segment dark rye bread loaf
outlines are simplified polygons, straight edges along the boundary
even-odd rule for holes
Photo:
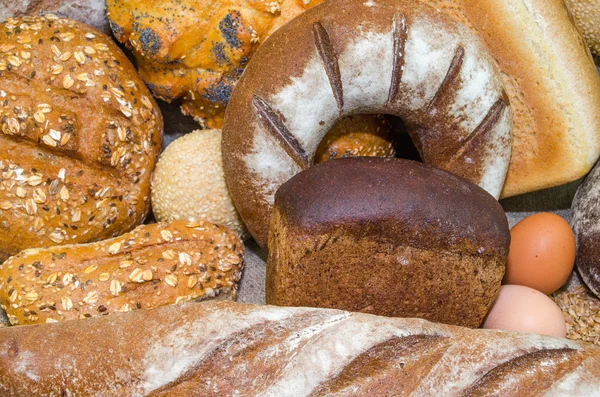
[[[166,306],[156,309],[114,314],[110,316],[62,323],[0,329],[0,395],[5,396],[100,396],[107,397],[154,396],[184,397],[193,396],[274,396],[278,397],[331,396],[543,396],[600,396],[600,350],[592,345],[538,335],[469,329],[432,323],[417,319],[389,318],[332,310],[247,305],[221,302]]]
[[[503,277],[510,239],[508,224],[503,210],[494,198],[479,187],[447,172],[419,163],[400,159],[357,158],[335,160],[315,166],[295,176],[277,191],[271,223],[266,285],[267,303],[275,305],[325,307],[403,317],[418,317],[438,322],[475,327],[479,326],[495,297]]]

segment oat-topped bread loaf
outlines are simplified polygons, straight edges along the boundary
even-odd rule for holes
[[[270,227],[266,287],[267,303],[282,306],[305,306],[334,308],[400,317],[418,317],[438,322],[474,327],[479,326],[497,294],[504,273],[510,238],[507,220],[501,207],[495,199],[479,187],[447,172],[416,162],[398,159],[364,158],[334,160],[314,166],[290,179],[277,192]]]
[[[133,228],[144,219],[149,209],[150,191],[150,177],[160,149],[162,134],[162,117],[157,106],[125,55],[107,36],[79,22],[48,15],[42,17],[26,17],[8,20],[0,25],[0,261],[26,248],[88,242],[116,236]]]
[[[592,345],[539,335],[468,329],[431,323],[420,319],[383,318],[371,315],[333,310],[246,305],[226,302],[206,302],[116,314],[103,318],[26,327],[0,328],[0,393],[4,396],[90,396],[117,397],[260,396],[286,397],[323,396],[442,396],[446,397],[485,396],[519,397],[536,396],[560,397],[579,396],[600,397],[600,349]]]
[[[223,298],[235,298],[243,266],[244,245],[234,232],[223,226],[207,222],[176,221],[172,223],[143,225],[120,237],[95,243],[26,250],[10,258],[0,266],[0,302],[12,325],[32,324],[70,320],[107,315],[112,313],[151,308],[174,303],[218,297]]]

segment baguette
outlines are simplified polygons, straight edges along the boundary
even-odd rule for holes
[[[225,227],[207,222],[176,221],[172,223],[143,225],[120,237],[96,243],[54,247],[47,249],[30,249],[8,259],[0,268],[0,301],[12,325],[33,324],[71,320],[107,315],[116,312],[150,308],[195,299],[235,297],[243,265],[244,246],[236,234]]]
[[[281,396],[363,395],[368,396],[404,395],[425,396],[540,396],[600,396],[600,350],[594,346],[546,336],[471,329],[436,324],[418,319],[395,319],[327,309],[290,308],[248,305],[226,302],[206,302],[162,307],[157,309],[115,314],[108,317],[62,323],[0,329],[0,394],[7,396],[41,395],[48,396]]]

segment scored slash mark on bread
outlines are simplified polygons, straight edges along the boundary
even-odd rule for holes
[[[313,24],[313,29],[312,29],[315,40],[315,44],[319,54],[323,62],[328,79],[332,89],[333,94],[337,103],[339,111],[342,112],[344,106],[343,91],[343,87],[339,65],[336,53],[334,49],[329,36],[326,30],[321,23],[317,22]]]
[[[311,396],[320,396],[346,392],[352,388],[357,379],[364,379],[364,384],[357,392],[365,392],[369,391],[374,395],[407,395],[415,389],[419,377],[423,376],[439,361],[451,345],[446,336],[421,334],[417,335],[395,336],[375,345],[353,359],[337,374],[319,385],[316,389],[312,391]],[[388,377],[403,380],[397,384],[387,384],[381,381]],[[414,368],[408,374],[404,367],[413,367],[415,363],[420,363],[420,369]]]
[[[494,367],[475,382],[469,389],[464,392],[463,397],[474,397],[490,395],[490,390],[494,391],[494,395],[506,395],[520,378],[522,383],[527,380],[533,381],[542,390],[546,390],[570,372],[575,370],[583,361],[580,352],[573,348],[561,348],[537,350],[519,355]],[[538,368],[533,371],[522,371],[522,368]]]
[[[265,100],[254,94],[252,99],[252,103],[258,115],[260,122],[268,133],[277,140],[279,144],[296,164],[303,170],[309,167],[310,163],[307,154],[298,141],[290,132],[279,115],[275,112]]]
[[[464,155],[466,151],[470,150],[470,143],[479,137],[488,134],[500,120],[507,106],[506,102],[501,98],[494,103],[482,121],[464,141],[460,149],[452,156],[448,162],[448,164],[452,163],[454,160],[459,159]]]
[[[458,78],[460,70],[462,66],[465,53],[463,46],[459,46],[455,51],[455,53],[445,77],[442,83],[426,109],[427,112],[431,112],[439,98],[446,92],[454,81]]]
[[[406,23],[406,19],[404,15],[401,14],[394,17],[393,28],[393,40],[394,46],[392,78],[387,102],[390,103],[394,102],[399,92],[399,86],[401,81],[405,57],[405,46],[408,35],[408,31]]]

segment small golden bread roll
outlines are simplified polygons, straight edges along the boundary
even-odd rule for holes
[[[248,236],[246,229],[236,210],[228,191],[224,178],[221,156],[221,130],[198,130],[181,137],[170,144],[160,156],[152,182],[152,206],[154,215],[158,221],[171,221],[179,219],[206,220],[224,225],[233,230],[243,239]]]
[[[357,115],[349,116],[339,121],[325,136],[319,145],[315,157],[315,164],[336,158],[365,156],[370,157],[394,157],[396,153],[394,145],[394,133],[391,122],[387,117],[382,115],[377,116],[357,114]]]

